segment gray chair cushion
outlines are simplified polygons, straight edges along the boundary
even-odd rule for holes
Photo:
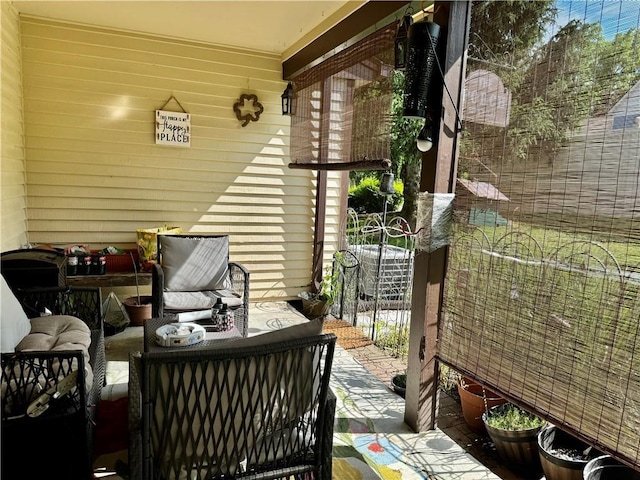
[[[322,333],[323,321],[322,317],[309,321],[257,335],[243,338],[235,339],[228,342],[222,342],[207,348],[212,350],[228,348],[255,347],[283,341],[287,341],[314,336]]]
[[[230,307],[238,307],[242,305],[242,299],[237,295],[231,291],[227,290],[219,290],[215,291],[199,291],[195,292],[189,291],[168,292],[168,291],[163,292],[164,310],[184,311],[195,310],[204,310],[212,308],[218,298],[222,298],[222,301]]]
[[[229,245],[228,236],[205,237],[195,238],[162,235],[157,238],[160,244],[162,267],[164,275],[164,291],[195,291],[206,290],[210,291],[224,289],[229,287]]]

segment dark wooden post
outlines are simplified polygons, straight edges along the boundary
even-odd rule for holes
[[[407,378],[405,422],[417,432],[434,429],[436,419],[438,376],[438,363],[436,358],[437,338],[442,302],[443,286],[446,269],[447,248],[441,248],[431,253],[415,252],[414,275]],[[445,86],[442,93],[443,116],[441,122],[438,141],[431,150],[423,154],[420,191],[434,193],[451,193],[455,191],[459,137],[459,121],[456,114],[456,109],[461,112],[465,70],[465,52],[467,44],[471,5],[468,1],[441,2],[435,1],[434,22],[443,28],[439,42],[446,41],[446,53],[443,68]],[[447,88],[451,95],[450,100]]]
[[[323,274],[324,241],[325,235],[327,184],[328,171],[324,170],[318,170],[317,174],[314,230],[314,237],[312,267],[312,291],[317,292],[320,286]],[[327,162],[328,156],[328,143],[330,124],[329,114],[331,110],[331,79],[324,79],[322,87],[322,104],[320,114],[322,120],[319,133],[319,162]]]

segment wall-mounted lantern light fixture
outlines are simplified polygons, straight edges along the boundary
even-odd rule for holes
[[[400,70],[404,69],[406,67],[408,47],[408,31],[413,21],[413,17],[407,12],[399,22],[398,27],[394,41],[394,65],[395,69]]]
[[[288,84],[281,96],[282,102],[282,115],[295,115],[295,106],[296,98],[292,82],[288,82]]]

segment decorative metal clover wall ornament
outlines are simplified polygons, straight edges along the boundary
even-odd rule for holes
[[[242,121],[242,127],[246,127],[250,121],[258,121],[260,114],[264,111],[264,107],[258,101],[258,97],[254,94],[241,94],[239,101],[235,103],[233,108],[238,120]]]

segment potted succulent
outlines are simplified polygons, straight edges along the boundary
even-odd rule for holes
[[[140,294],[138,276],[138,270],[132,253],[130,253],[133,265],[136,284],[136,296],[127,298],[122,302],[132,325],[137,326],[142,326],[145,320],[151,318],[152,314],[152,296],[141,296]]]
[[[539,475],[541,468],[537,444],[537,435],[545,425],[545,421],[539,417],[530,413],[511,403],[505,403],[493,407],[482,415],[486,430],[494,444],[498,453],[503,460],[514,467],[521,468],[521,473]]]

